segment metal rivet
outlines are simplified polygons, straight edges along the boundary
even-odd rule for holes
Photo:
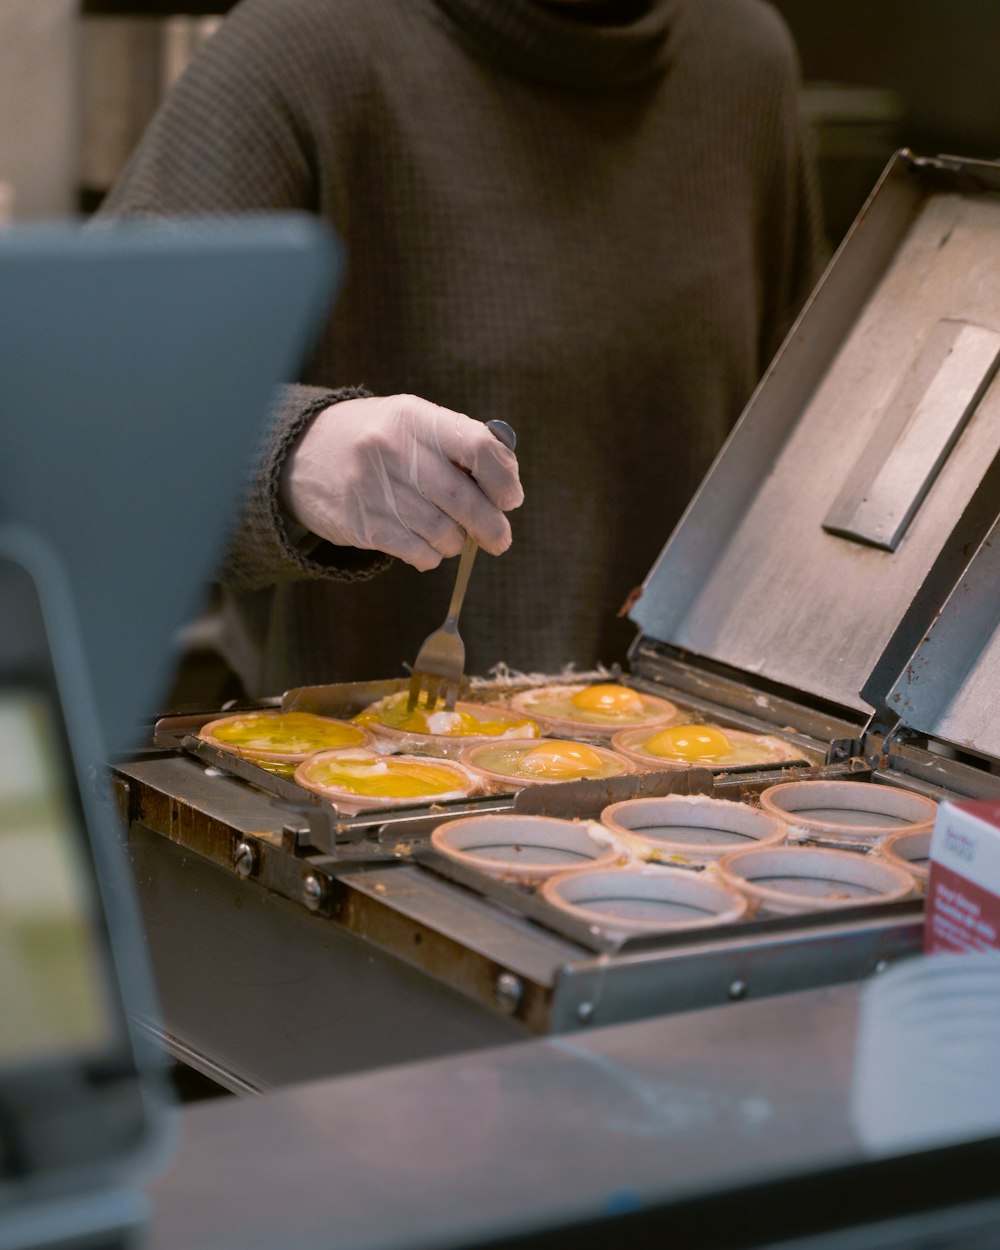
[[[242,841],[235,847],[234,858],[234,869],[239,876],[244,879],[248,878],[256,871],[257,861],[256,849],[250,842]]]
[[[524,989],[523,983],[520,978],[509,972],[503,972],[498,975],[494,988],[494,997],[498,1009],[505,1014],[509,1015],[514,1014],[519,1006],[523,997]]]
[[[595,1009],[593,1002],[585,1001],[579,1004],[576,1012],[578,1020],[582,1023],[587,1023],[594,1017]]]
[[[324,879],[315,873],[310,873],[303,880],[303,892],[305,905],[311,910],[318,910],[325,901],[327,888]]]
[[[879,974],[884,972],[889,968],[890,964],[889,961],[885,959],[881,959],[875,964],[874,973]]]
[[[740,1000],[746,997],[748,990],[746,982],[738,979],[730,983],[728,993],[731,1000]]]

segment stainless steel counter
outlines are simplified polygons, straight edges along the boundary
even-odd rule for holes
[[[857,1004],[857,987],[835,987],[598,1030],[590,1034],[531,1042],[285,1088],[254,1099],[223,1099],[184,1111],[181,1148],[171,1168],[152,1189],[155,1212],[149,1250],[208,1247],[218,1250],[268,1250],[328,1246],[343,1250],[438,1250],[598,1220],[590,1241],[574,1233],[573,1245],[645,1245],[601,1231],[603,1218],[619,1215],[625,1224],[658,1207],[666,1221],[707,1198],[717,1223],[732,1209],[725,1242],[714,1240],[706,1221],[699,1249],[772,1244],[753,1234],[788,1227],[795,1187],[775,1204],[773,1185],[800,1180],[808,1193],[806,1217],[816,1231],[835,1228],[852,1200],[867,1199],[867,1211],[891,1210],[902,1192],[909,1209],[879,1231],[880,1240],[821,1240],[819,1246],[995,1246],[1000,1243],[1000,1201],[978,1203],[951,1211],[920,1210],[931,1200],[947,1205],[950,1174],[942,1162],[936,1188],[921,1186],[919,1164],[932,1156],[912,1156],[913,1187],[901,1186],[896,1160],[881,1181],[868,1164],[848,1122],[848,1105]],[[995,1177],[1000,1137],[986,1147]],[[946,1226],[952,1240],[932,1240]]]

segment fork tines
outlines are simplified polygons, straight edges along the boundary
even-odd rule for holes
[[[454,707],[464,679],[465,647],[458,631],[458,621],[477,548],[477,542],[470,534],[466,534],[448,612],[443,625],[427,637],[420,648],[414,663],[409,691],[408,707],[411,712],[419,707],[432,712],[440,701],[449,712]],[[506,422],[495,420],[487,423],[490,433],[512,451],[516,442],[514,432]]]
[[[429,712],[434,710],[439,701],[443,700],[445,710],[453,710],[458,695],[460,683],[457,679],[446,676],[438,676],[424,670],[414,670],[410,682],[408,706],[411,711],[420,708]]]

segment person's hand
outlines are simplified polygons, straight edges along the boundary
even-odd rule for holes
[[[319,412],[301,436],[283,467],[278,496],[287,513],[310,532],[336,545],[373,549],[393,555],[424,571],[437,566],[443,558],[460,554],[467,532],[490,554],[499,555],[511,544],[511,530],[504,512],[520,505],[523,499],[516,458],[481,422],[408,394],[388,397],[344,400]]]

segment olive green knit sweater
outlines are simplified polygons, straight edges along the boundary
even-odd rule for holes
[[[620,660],[635,630],[615,612],[649,568],[816,277],[817,232],[810,165],[800,121],[796,59],[784,26],[763,0],[651,0],[624,22],[605,24],[529,0],[243,0],[187,70],[105,207],[106,213],[180,213],[305,208],[329,220],[346,248],[346,279],[314,357],[283,399],[223,576],[230,599],[231,655],[255,693],[274,693],[299,682],[398,675],[445,611],[454,563],[427,575],[388,561],[323,545],[307,560],[286,540],[274,492],[280,460],[303,420],[338,387],[413,393],[484,420],[500,416],[515,426],[527,502],[512,517],[515,544],[505,556],[477,562],[461,624],[471,671],[484,672],[497,661],[536,671]]]

